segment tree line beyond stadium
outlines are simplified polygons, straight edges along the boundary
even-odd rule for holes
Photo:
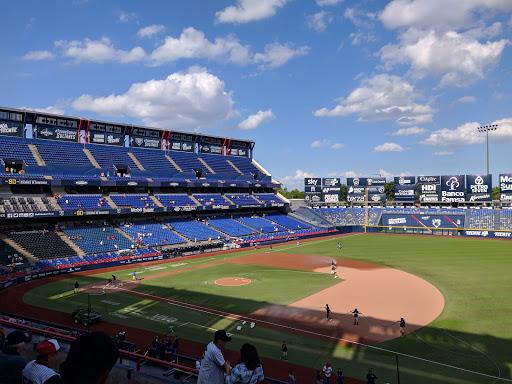
[[[492,202],[492,174],[480,174],[478,175],[411,176],[404,176],[394,177],[393,183],[394,191],[394,201],[403,202],[430,202],[434,203],[441,202],[449,203],[480,202]],[[347,178],[346,188],[347,192],[347,202],[359,203],[370,202],[377,203],[386,201],[386,185],[387,181],[385,177],[364,177],[360,178]],[[305,201],[309,203],[323,202],[330,203],[340,202],[342,189],[341,178],[304,178]],[[499,174],[500,201],[505,202],[512,202],[512,174]]]

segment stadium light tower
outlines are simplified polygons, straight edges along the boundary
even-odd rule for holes
[[[487,174],[489,174],[489,144],[488,135],[489,131],[494,131],[498,128],[498,124],[493,124],[495,125],[487,125],[481,126],[477,128],[479,132],[484,132],[486,133],[487,151]]]

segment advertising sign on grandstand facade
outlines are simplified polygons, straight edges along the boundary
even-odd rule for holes
[[[500,174],[499,177],[500,196],[500,200],[506,202],[512,202],[512,174]]]
[[[131,141],[131,146],[137,148],[159,149],[161,148],[161,140],[159,137],[155,138],[137,136],[133,136],[130,141]]]
[[[201,144],[200,147],[200,153],[207,154],[209,154],[222,155],[222,147],[221,145],[205,144]]]
[[[466,175],[467,201],[492,201],[492,175],[488,174],[483,175]]]
[[[78,133],[78,129],[71,128],[67,128],[51,126],[38,125],[37,130],[37,138],[39,139],[60,141],[73,142],[77,143],[79,138]]]
[[[0,135],[4,136],[23,137],[24,135],[24,130],[23,123],[19,122],[16,122],[0,120]]]
[[[243,148],[230,148],[228,152],[229,157],[230,156],[243,157],[248,157],[249,155],[249,153],[247,149]]]
[[[185,142],[173,140],[170,140],[169,143],[168,150],[175,151],[190,152],[194,152],[195,143],[191,142]]]
[[[98,144],[118,146],[124,146],[125,142],[124,141],[124,135],[111,133],[101,132],[89,132],[89,142],[93,144]]]
[[[445,176],[441,176],[441,202],[465,202],[465,179],[464,175],[447,175]]]

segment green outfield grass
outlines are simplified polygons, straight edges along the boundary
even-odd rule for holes
[[[291,244],[274,247],[274,252],[299,253],[353,259],[392,267],[417,275],[436,286],[445,297],[445,308],[437,320],[413,334],[379,344],[379,348],[425,359],[421,360],[399,355],[401,383],[492,383],[496,380],[424,361],[430,360],[495,376],[512,379],[512,294],[509,273],[512,269],[511,242],[504,241],[443,237],[426,237],[379,235],[357,235],[341,238],[342,250],[335,249],[339,239],[325,239],[303,243],[299,247]],[[394,353],[371,348],[350,349],[258,326],[252,329],[246,326],[240,331],[235,330],[239,322],[138,297],[122,293],[114,293],[101,296],[72,295],[73,283],[77,279],[71,278],[44,285],[26,294],[23,300],[27,303],[68,313],[79,305],[85,306],[89,299],[108,321],[162,333],[166,332],[169,321],[174,321],[175,330],[182,337],[205,343],[211,339],[214,329],[225,328],[236,335],[229,348],[236,349],[246,342],[255,343],[261,355],[278,359],[282,340],[287,339],[290,362],[318,369],[327,361],[342,368],[347,376],[363,379],[366,368],[376,369],[381,383],[396,383],[396,358]],[[339,282],[324,274],[310,273],[272,268],[267,266],[226,264],[208,265],[214,262],[255,252],[265,252],[261,250],[210,257],[137,269],[139,278],[201,265],[206,267],[175,274],[140,281],[137,291],[220,309],[231,313],[245,314],[270,304],[286,305]],[[248,277],[254,282],[246,286],[234,287],[222,287],[212,284],[216,278],[235,276]],[[77,278],[82,286],[94,282],[103,283],[111,274],[98,274]],[[119,279],[130,280],[132,270],[123,270],[116,273]]]

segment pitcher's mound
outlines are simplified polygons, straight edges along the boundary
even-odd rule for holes
[[[251,281],[251,280],[246,278],[234,277],[228,277],[230,278],[225,278],[219,279],[215,281],[215,284],[223,286],[237,286],[246,285],[252,282]]]

